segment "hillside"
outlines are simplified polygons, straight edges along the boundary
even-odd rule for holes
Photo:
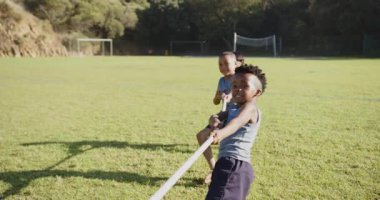
[[[28,12],[19,5],[11,1],[6,0],[4,1],[0,0],[0,56],[6,56],[17,57],[24,56],[28,57],[45,56],[64,56],[68,55],[66,48],[62,45],[62,41],[59,36],[59,35],[54,32],[49,22],[40,20]]]

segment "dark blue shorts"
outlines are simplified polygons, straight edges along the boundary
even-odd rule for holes
[[[209,187],[209,190],[206,197],[206,200],[241,200],[245,199],[249,191],[251,185],[254,179],[254,173],[251,164],[247,162],[242,161],[229,157],[222,157],[217,161],[214,169],[212,175],[212,181]]]

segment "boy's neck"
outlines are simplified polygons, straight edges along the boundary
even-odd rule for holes
[[[252,104],[256,106],[257,106],[256,101],[257,103],[256,99],[257,101],[257,97],[255,97],[249,101],[245,102],[246,103],[240,104],[236,103],[236,104],[239,108],[244,105],[247,104]]]
[[[224,76],[225,79],[229,79],[233,77],[233,74],[229,74]]]

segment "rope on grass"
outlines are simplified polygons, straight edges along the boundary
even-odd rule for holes
[[[209,137],[198,149],[179,169],[169,178],[153,196],[151,196],[150,200],[161,200],[163,197],[171,188],[183,175],[193,164],[204,151],[210,146],[213,141],[213,137]]]

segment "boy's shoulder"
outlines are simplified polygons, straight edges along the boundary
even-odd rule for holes
[[[219,79],[219,82],[226,80],[225,79],[224,75],[223,77],[222,75]]]
[[[221,78],[220,76],[218,83],[221,84],[228,84],[228,85],[232,84],[232,77],[228,78],[227,78],[223,76]]]
[[[223,91],[228,90],[230,90],[231,85],[231,81],[230,81],[226,79],[224,78],[226,77],[221,77],[218,82],[218,86],[219,90]]]
[[[242,111],[244,110],[246,114],[250,116],[250,123],[256,123],[260,117],[260,110],[256,103],[247,103],[245,104],[240,107],[240,111]]]

